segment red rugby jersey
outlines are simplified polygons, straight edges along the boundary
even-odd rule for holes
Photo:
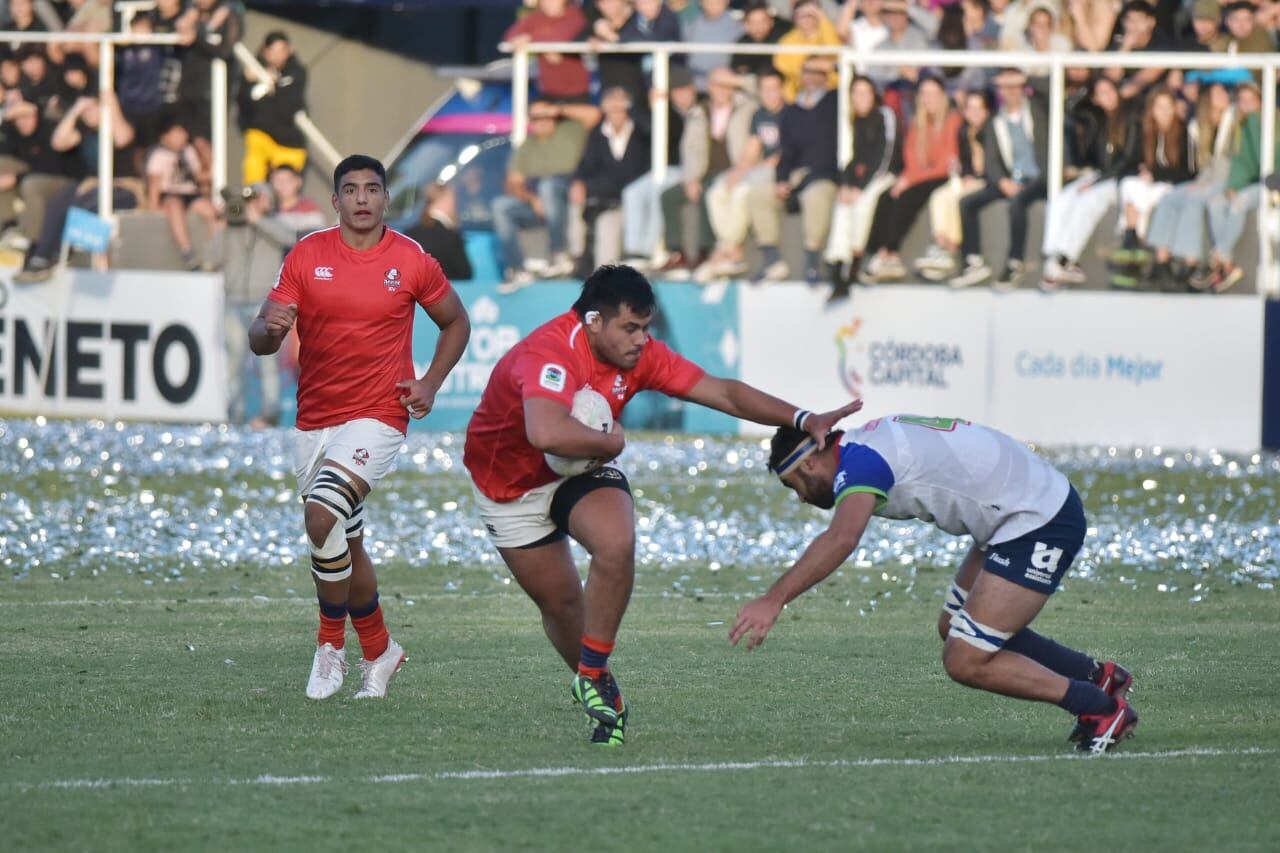
[[[410,417],[399,399],[405,393],[395,384],[416,377],[412,360],[412,331],[416,305],[431,306],[447,296],[451,288],[437,261],[413,240],[387,227],[377,245],[360,251],[345,244],[337,226],[307,235],[288,253],[269,299],[298,307],[296,326],[300,344],[297,428],[304,430],[318,429],[371,417],[405,432]]]
[[[529,491],[560,478],[546,464],[543,453],[532,446],[527,440],[523,404],[529,397],[546,397],[571,409],[574,392],[589,386],[606,397],[616,420],[626,404],[639,391],[655,390],[676,398],[685,395],[705,375],[702,369],[653,338],[647,342],[634,369],[624,370],[595,358],[577,314],[571,310],[538,328],[500,359],[494,368],[479,405],[468,424],[463,461],[480,491],[494,501],[511,501]]]

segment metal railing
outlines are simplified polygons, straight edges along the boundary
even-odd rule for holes
[[[1065,140],[1065,82],[1067,69],[1129,69],[1208,70],[1243,69],[1262,72],[1261,180],[1272,173],[1272,154],[1275,149],[1276,89],[1280,54],[1233,54],[1168,52],[1116,53],[1003,51],[858,51],[849,47],[768,44],[763,45],[675,42],[644,42],[595,44],[580,42],[540,42],[518,45],[504,41],[499,49],[513,55],[513,108],[512,145],[523,143],[528,128],[529,57],[542,53],[593,55],[606,54],[638,54],[650,56],[652,89],[651,170],[658,183],[665,178],[667,165],[669,68],[672,54],[724,54],[832,56],[838,73],[838,155],[841,168],[853,157],[849,94],[855,67],[980,68],[1049,68],[1048,201],[1052,204],[1062,189]],[[1280,297],[1280,279],[1266,225],[1270,208],[1269,193],[1263,192],[1258,214],[1259,251],[1258,292],[1269,297]]]

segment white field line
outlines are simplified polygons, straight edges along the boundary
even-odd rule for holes
[[[20,601],[0,600],[0,607],[72,607],[172,605],[176,606],[283,604],[316,606],[316,597],[273,596],[233,597],[205,596],[194,595],[190,598],[120,599],[80,599]],[[462,592],[450,593],[401,593],[399,598],[384,598],[389,604],[403,606],[406,600],[450,600],[527,598],[522,592],[495,591],[475,594]],[[710,598],[750,598],[749,594],[707,591],[701,592],[668,592],[643,591],[632,593],[631,599],[691,599],[695,597]]]
[[[313,775],[281,776],[266,774],[248,778],[130,778],[68,779],[36,783],[26,782],[0,783],[0,788],[16,788],[23,791],[44,790],[86,790],[192,786],[196,785],[282,787],[321,784],[402,784],[422,782],[525,779],[634,775],[657,773],[687,774],[799,769],[862,769],[892,767],[908,768],[987,764],[1033,764],[1072,761],[1102,761],[1169,760],[1191,758],[1273,756],[1280,751],[1272,748],[1220,749],[1208,748],[1189,748],[1180,750],[1114,753],[1100,757],[1077,753],[1042,755],[961,755],[918,758],[871,758],[818,760],[802,758],[710,763],[661,763],[624,766],[580,767],[569,766],[515,769],[479,769],[426,773],[414,772],[350,778]]]

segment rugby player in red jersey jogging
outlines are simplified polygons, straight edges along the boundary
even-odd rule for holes
[[[606,462],[620,455],[626,441],[617,417],[636,393],[650,389],[765,425],[798,427],[822,443],[837,422],[862,407],[859,401],[820,415],[808,412],[738,381],[711,376],[648,334],[656,300],[647,278],[628,266],[602,266],[589,277],[571,310],[533,331],[498,362],[468,427],[464,456],[485,528],[518,583],[539,607],[548,639],[575,674],[570,691],[594,722],[592,743],[621,745],[628,713],[607,663],[633,587],[635,530],[633,503],[627,479],[619,468],[608,463],[576,477],[562,478],[548,467],[544,454]],[[611,433],[596,432],[570,416],[574,393],[589,386],[607,398],[616,422]],[[585,589],[574,564],[566,537],[579,541],[592,557]]]
[[[402,444],[410,415],[419,419],[430,413],[438,390],[466,348],[471,330],[467,314],[436,260],[412,240],[384,225],[383,214],[388,200],[384,167],[374,158],[354,154],[335,168],[333,203],[340,225],[305,236],[287,255],[278,280],[249,331],[251,349],[258,355],[275,354],[289,330],[296,325],[299,338],[299,378],[294,469],[304,501],[304,518],[320,612],[320,627],[306,696],[324,700],[340,690],[347,666],[344,645],[348,616],[361,642],[363,679],[357,698],[385,696],[387,683],[404,661],[404,649],[387,634],[379,601],[375,570],[363,544],[364,499],[389,471]],[[431,364],[421,377],[415,377],[411,351],[415,306],[421,305],[441,332]]]

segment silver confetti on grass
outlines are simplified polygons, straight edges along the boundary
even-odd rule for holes
[[[278,573],[284,583],[306,571],[306,554],[288,430],[255,431],[219,425],[183,426],[95,421],[50,421],[40,418],[0,420],[0,579],[44,572],[53,577],[139,575],[148,583],[181,583],[193,578],[244,571]],[[1160,572],[1165,592],[1184,591],[1177,599],[1199,601],[1219,582],[1270,591],[1279,577],[1280,523],[1275,514],[1278,455],[1174,451],[1164,448],[1077,447],[1039,450],[1069,475],[1086,499],[1091,533],[1068,582],[1136,584],[1144,573]],[[767,444],[755,438],[632,435],[620,464],[629,473],[636,493],[638,588],[658,594],[698,596],[725,587],[740,594],[765,588],[826,527],[826,514],[801,505],[766,473]],[[405,440],[395,470],[369,500],[367,547],[375,561],[419,567],[432,588],[470,594],[510,587],[510,578],[476,518],[458,434],[415,434]],[[925,525],[877,520],[839,576],[846,580],[837,593],[865,614],[894,594],[938,596],[969,544]]]

